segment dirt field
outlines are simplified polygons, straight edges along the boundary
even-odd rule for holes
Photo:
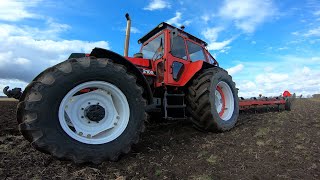
[[[18,102],[0,102],[0,178],[5,179],[85,179],[195,179],[203,180],[212,179],[320,179],[320,101],[304,100],[296,100],[291,112],[252,114],[241,114],[239,122],[236,128],[229,132],[217,134],[213,133],[206,134],[193,129],[189,123],[161,124],[148,124],[146,133],[144,133],[139,144],[133,148],[133,152],[123,158],[118,162],[106,162],[100,165],[76,165],[70,162],[57,160],[48,155],[39,152],[32,148],[28,142],[23,138],[17,130],[17,125],[15,119],[15,107]]]
[[[1,96],[0,101],[19,101],[13,98],[2,98]]]

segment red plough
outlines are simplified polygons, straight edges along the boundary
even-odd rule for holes
[[[284,91],[283,95],[278,97],[262,97],[261,94],[259,98],[254,97],[249,99],[245,99],[241,97],[239,99],[239,108],[241,111],[254,110],[260,109],[273,110],[271,109],[279,111],[282,109],[284,109],[290,111],[291,109],[291,103],[293,98],[291,98],[291,95],[289,91]]]

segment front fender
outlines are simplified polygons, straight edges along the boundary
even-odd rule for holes
[[[125,66],[130,73],[134,74],[137,78],[137,83],[143,87],[144,89],[144,91],[143,95],[144,95],[148,102],[148,104],[152,104],[153,102],[153,95],[150,87],[145,77],[137,67],[132,63],[128,60],[122,56],[112,51],[101,48],[94,48],[90,54],[90,56],[93,56],[97,58],[108,58],[114,60],[115,63],[121,64]]]

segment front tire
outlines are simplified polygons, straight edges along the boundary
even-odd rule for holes
[[[206,131],[225,131],[229,130],[234,127],[237,121],[239,114],[239,108],[238,91],[236,88],[231,76],[224,70],[218,67],[204,70],[194,79],[188,89],[187,100],[188,106],[187,111],[191,117],[191,120],[197,128]]]
[[[145,112],[146,102],[142,95],[144,90],[136,82],[137,78],[128,72],[124,66],[115,63],[108,59],[98,59],[91,57],[72,59],[66,61],[46,70],[42,73],[26,88],[23,98],[18,106],[17,118],[20,130],[36,149],[51,154],[56,157],[64,159],[72,160],[77,163],[89,162],[100,163],[105,160],[110,160],[114,161],[118,159],[120,155],[129,152],[132,144],[138,143],[140,133],[144,130],[144,122],[147,117]]]

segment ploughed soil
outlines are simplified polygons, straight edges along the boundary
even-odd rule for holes
[[[0,102],[0,179],[7,179],[119,179],[197,179],[201,180],[214,179],[320,179],[320,100],[298,99],[293,103],[292,111],[258,113],[254,114],[241,114],[237,126],[229,132],[221,133],[205,133],[195,130],[191,124],[183,122],[169,123],[148,123],[146,132],[142,136],[139,144],[133,147],[133,151],[117,162],[105,162],[99,165],[87,164],[78,165],[68,161],[60,161],[51,156],[37,151],[23,137],[18,131],[15,116],[15,109],[18,102]]]

